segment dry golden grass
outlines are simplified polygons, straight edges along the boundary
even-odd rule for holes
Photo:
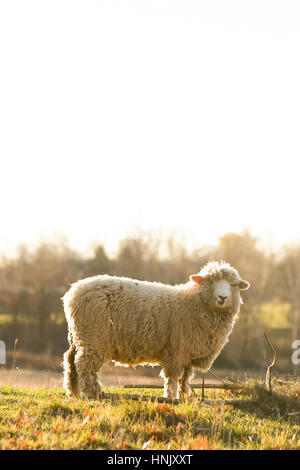
[[[219,449],[300,449],[300,384],[290,380],[274,381],[274,392],[272,396],[266,391],[262,382],[258,380],[249,380],[247,388],[234,393],[229,391],[206,391],[207,398],[252,400],[252,402],[233,406],[223,404],[207,405],[200,402],[194,397],[178,405],[160,404],[156,402],[129,401],[122,397],[117,400],[89,400],[82,398],[67,398],[62,390],[58,388],[53,389],[4,386],[0,386],[0,449],[168,449],[177,450],[196,449],[200,450]],[[121,393],[125,390],[120,387],[105,387],[105,391]],[[147,394],[161,394],[162,390],[146,390]],[[133,390],[134,394],[146,391]]]

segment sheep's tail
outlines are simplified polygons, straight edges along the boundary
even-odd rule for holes
[[[75,396],[79,395],[78,376],[75,364],[75,360],[76,348],[72,340],[70,332],[68,336],[70,348],[64,353],[64,362],[63,360],[64,374],[63,387],[64,387],[68,396]]]

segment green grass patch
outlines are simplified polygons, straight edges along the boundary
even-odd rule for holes
[[[251,403],[233,406],[222,404],[204,405],[193,397],[178,405],[161,404],[147,401],[133,401],[123,398],[115,400],[107,399],[100,401],[77,398],[67,398],[62,390],[19,388],[8,386],[0,386],[0,449],[156,449],[293,449],[300,449],[300,413],[300,383],[289,381],[275,382],[273,396],[269,394],[259,382],[249,381],[247,389],[233,393],[229,391],[206,391],[206,399],[230,399],[255,400],[255,404]],[[161,394],[161,390],[125,390],[121,388],[108,388],[104,391],[123,393]]]
[[[0,316],[0,325],[4,325],[7,324],[12,323],[13,319],[13,318],[12,314],[8,313],[1,313]]]
[[[279,328],[286,329],[291,328],[291,311],[292,307],[290,303],[276,302],[272,302],[270,303],[263,303],[260,307],[261,322],[270,329],[275,328]]]

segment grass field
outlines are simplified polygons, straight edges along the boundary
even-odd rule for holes
[[[234,393],[227,391],[206,391],[206,398],[217,399],[252,399],[255,403],[235,405],[216,404],[212,405],[202,404],[194,397],[178,405],[162,404],[146,401],[132,401],[125,399],[96,401],[79,398],[67,398],[61,389],[18,387],[4,385],[0,386],[0,449],[169,449],[173,450],[198,449],[300,449],[300,383],[292,380],[276,381],[272,397],[258,380],[249,380],[246,389]],[[132,393],[162,394],[161,390],[133,390]],[[122,392],[123,388],[106,388],[105,391]]]

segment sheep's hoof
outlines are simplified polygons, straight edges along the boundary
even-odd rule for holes
[[[189,399],[190,397],[190,393],[186,392],[180,392],[179,394],[179,398],[182,399]]]

